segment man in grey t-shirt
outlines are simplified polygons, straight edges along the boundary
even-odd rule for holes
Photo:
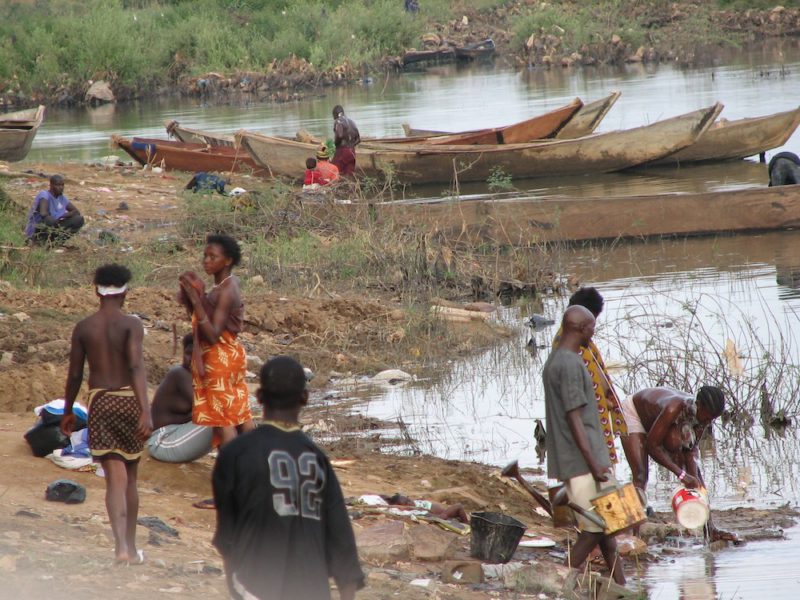
[[[590,498],[596,495],[610,478],[611,463],[601,429],[591,377],[580,356],[580,347],[588,345],[594,333],[595,319],[589,309],[577,305],[568,307],[562,319],[562,337],[549,356],[543,370],[547,428],[548,477],[565,482],[570,500],[587,509],[591,508]],[[616,583],[625,585],[625,577],[614,537],[605,535],[601,528],[578,515],[581,532],[571,549],[567,564],[577,571],[581,570],[591,551],[598,545]]]

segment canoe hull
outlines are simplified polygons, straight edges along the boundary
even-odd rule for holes
[[[37,109],[31,109],[4,114],[0,114],[0,160],[14,162],[23,160],[27,155],[40,126],[44,119],[45,107],[40,105]]]
[[[525,143],[535,140],[550,138],[560,131],[582,107],[584,103],[579,99],[575,99],[569,104],[544,114],[508,126],[458,134],[438,136],[427,139],[425,143],[436,145],[483,145]],[[405,137],[403,141],[409,141]]]
[[[410,201],[375,205],[379,218],[395,220],[399,223],[424,223],[433,230],[463,238],[467,235],[475,241],[491,239],[499,243],[526,245],[533,243],[569,242],[674,236],[694,236],[790,229],[800,227],[800,185],[685,194],[664,194],[625,197],[496,199],[415,203]],[[702,219],[686,218],[691,214],[702,215]]]
[[[234,140],[232,136],[228,136],[221,134],[214,134],[209,132],[188,128],[181,126],[179,122],[174,120],[165,121],[165,126],[168,136],[174,137],[178,141],[185,143],[206,145],[214,147],[234,147]]]
[[[556,139],[571,139],[592,134],[599,124],[616,102],[622,93],[615,91],[606,97],[583,105],[551,136]],[[423,137],[457,135],[457,133],[412,128],[407,123],[403,123],[404,135],[409,138],[419,138]],[[523,143],[544,137],[540,135],[540,138],[533,137],[517,136],[513,143]],[[491,130],[476,130],[468,133],[477,133]]]
[[[693,143],[714,120],[722,109],[722,105],[717,105],[638,128],[589,136],[570,140],[488,146],[383,145],[375,143],[362,143],[357,150],[357,169],[362,176],[377,177],[402,183],[447,183],[455,181],[484,181],[501,172],[513,179],[539,177],[581,175],[622,170],[668,155]],[[296,177],[307,157],[315,155],[314,145],[242,131],[236,133],[237,143],[250,154],[254,161],[275,176]]]
[[[176,170],[190,172],[239,172],[257,175],[263,174],[261,170],[246,153],[227,147],[212,148],[198,144],[189,144],[161,139],[145,138],[134,138],[130,139],[119,136],[112,136],[112,141],[138,162],[143,165],[160,166],[168,170]]]
[[[759,154],[784,145],[800,124],[800,108],[794,110],[761,117],[744,119],[733,121],[720,121],[711,126],[694,144],[668,157],[652,163],[659,165],[673,165],[685,163],[740,159]]]

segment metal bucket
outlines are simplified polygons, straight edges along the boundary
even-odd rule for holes
[[[647,521],[646,515],[637,491],[632,482],[604,489],[599,494],[590,500],[596,512],[606,523],[604,534],[611,535]]]
[[[526,529],[525,525],[512,517],[501,513],[487,512],[474,512],[470,514],[471,535],[470,556],[492,563],[506,563],[511,559]]]

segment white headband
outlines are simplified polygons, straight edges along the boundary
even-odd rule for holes
[[[127,290],[127,284],[125,284],[120,287],[97,285],[97,293],[102,296],[110,296],[124,294]]]

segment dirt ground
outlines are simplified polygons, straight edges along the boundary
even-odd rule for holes
[[[6,181],[5,187],[12,200],[27,207],[37,190],[46,188],[45,175],[57,170],[67,177],[66,193],[87,217],[87,226],[71,247],[53,255],[53,260],[63,260],[67,273],[58,289],[0,280],[0,573],[0,598],[51,598],[55,588],[74,597],[132,599],[146,596],[226,598],[221,562],[211,543],[215,513],[193,508],[191,503],[210,494],[211,456],[187,465],[163,464],[145,457],[140,468],[141,517],[157,517],[165,527],[156,531],[140,526],[137,542],[147,555],[144,566],[112,567],[113,541],[105,512],[103,479],[90,472],[67,472],[46,459],[33,457],[22,435],[35,421],[31,408],[62,395],[66,371],[69,334],[76,321],[90,312],[97,301],[89,284],[87,265],[103,260],[108,251],[94,242],[102,229],[112,232],[134,249],[175,228],[185,176],[147,173],[138,169],[38,164]],[[291,353],[316,372],[314,400],[303,418],[313,437],[320,421],[325,421],[325,449],[332,455],[346,496],[400,492],[415,498],[463,504],[467,510],[501,511],[522,520],[534,535],[547,536],[556,542],[555,548],[519,550],[516,558],[537,565],[542,572],[556,572],[566,550],[567,531],[553,528],[548,518],[535,511],[530,496],[491,467],[424,456],[399,456],[383,451],[366,436],[355,442],[348,434],[383,426],[339,412],[323,395],[332,371],[371,374],[390,365],[412,371],[420,367],[411,354],[399,363],[386,341],[407,318],[393,293],[282,295],[263,286],[246,283],[247,327],[242,339],[252,358],[248,367],[255,373],[260,362],[277,353]],[[366,544],[392,517],[352,507],[353,525],[361,545],[368,586],[358,598],[517,598],[542,596],[508,589],[497,580],[474,584],[442,582],[441,573],[446,560],[468,560],[470,538],[402,518],[402,536],[411,540],[410,550],[384,555]],[[194,259],[181,252],[172,263],[150,266],[158,274],[149,284],[132,287],[126,307],[141,316],[146,326],[145,355],[151,391],[175,359],[172,325],[182,334],[186,326],[173,298],[173,278]],[[720,526],[730,525],[747,538],[777,536],[794,522],[795,513],[787,508],[770,511],[740,510],[714,514]],[[87,501],[74,506],[44,501],[45,486],[59,478],[72,478],[87,487]],[[658,515],[642,532],[652,540],[639,562],[659,561],[658,543],[676,532],[670,515]],[[475,335],[474,325],[454,324],[447,344],[460,345]],[[12,250],[16,261],[24,261],[25,250]],[[247,178],[236,178],[232,184],[248,188]],[[34,283],[38,275],[33,271],[24,276]],[[375,353],[378,346],[387,348],[383,356]],[[129,209],[117,210],[123,200]]]

